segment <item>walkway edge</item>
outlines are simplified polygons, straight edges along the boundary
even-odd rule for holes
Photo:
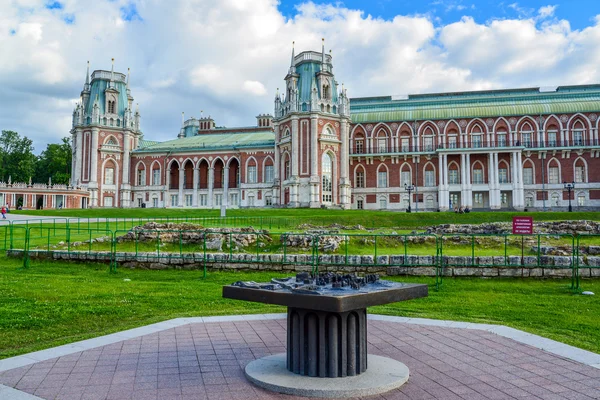
[[[205,317],[195,317],[177,318],[149,325],[52,348],[5,359],[0,361],[0,372],[75,353],[154,333],[193,323],[205,323],[230,322],[275,319],[285,319],[288,315],[284,313],[276,314],[257,314]],[[468,322],[401,317],[372,314],[367,315],[370,320],[375,320],[401,323],[464,329],[484,330],[516,341],[567,359],[600,369],[600,355],[592,352],[502,325],[472,323]],[[4,395],[3,389],[0,385],[0,394]]]

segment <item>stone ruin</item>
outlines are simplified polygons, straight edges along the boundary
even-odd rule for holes
[[[256,230],[252,227],[242,228],[205,228],[201,226],[188,223],[161,223],[149,222],[142,226],[136,226],[127,233],[116,238],[117,243],[128,242],[133,242],[137,239],[140,242],[155,242],[159,237],[161,243],[175,243],[190,244],[204,245],[203,244],[206,237],[206,250],[213,250],[222,251],[224,245],[235,250],[240,250],[255,245],[259,240],[259,246],[264,247],[266,243],[271,243],[272,240],[267,230]]]
[[[345,237],[340,235],[336,235],[337,231],[321,230],[307,230],[305,234],[286,233],[281,235],[280,240],[281,244],[289,248],[298,248],[306,250],[312,248],[314,244],[313,242],[317,234],[318,236],[318,250],[334,252],[338,250],[341,244],[345,241]]]
[[[495,235],[508,234],[512,233],[512,222],[494,222],[496,223],[472,224],[443,224],[418,228],[424,230],[428,234],[472,234]],[[534,222],[534,234],[571,234],[575,235],[582,234],[600,234],[600,223],[594,221],[582,220],[574,221],[560,221]]]

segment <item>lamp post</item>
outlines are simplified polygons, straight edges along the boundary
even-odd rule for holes
[[[405,183],[404,186],[406,191],[408,191],[409,197],[409,202],[407,212],[410,213],[411,213],[411,192],[415,190],[415,186],[414,185]]]
[[[568,183],[564,182],[564,187],[568,192],[568,196],[569,204],[568,211],[571,212],[572,212],[571,198],[571,191],[573,191],[575,187],[575,186],[574,182],[570,183]]]

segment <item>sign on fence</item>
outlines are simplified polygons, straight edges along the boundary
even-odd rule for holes
[[[533,234],[533,217],[525,217],[519,216],[517,217],[513,217],[512,226],[512,234],[524,235],[525,234]]]

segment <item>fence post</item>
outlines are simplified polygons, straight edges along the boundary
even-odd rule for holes
[[[23,252],[23,268],[27,269],[30,265],[29,256],[29,244],[30,228],[26,228],[25,233],[25,240]]]
[[[111,232],[111,250],[110,255],[111,259],[110,264],[110,273],[116,273],[117,269],[116,260],[116,241],[115,232]]]
[[[206,278],[207,271],[206,258],[206,231],[205,229],[203,236],[203,278]]]

